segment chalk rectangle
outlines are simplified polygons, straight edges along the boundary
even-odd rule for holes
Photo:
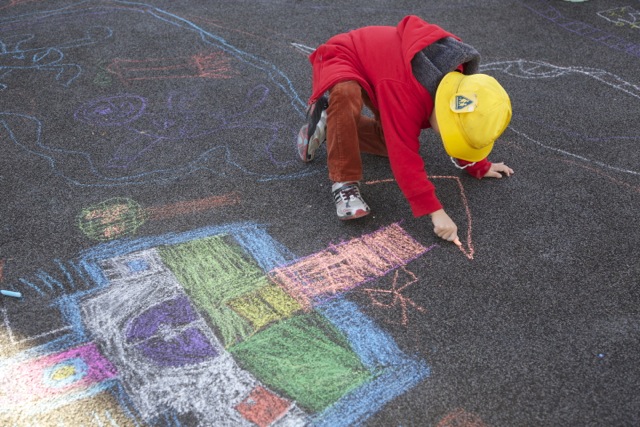
[[[271,279],[285,289],[304,306],[310,306],[356,287],[368,281],[384,275],[390,271],[407,263],[429,250],[411,237],[398,224],[392,224],[373,233],[339,244],[300,260],[290,265],[275,269],[270,272]]]

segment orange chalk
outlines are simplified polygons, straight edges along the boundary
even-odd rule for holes
[[[462,245],[462,244],[458,238],[457,238],[452,242],[455,244],[459,247],[463,246]]]

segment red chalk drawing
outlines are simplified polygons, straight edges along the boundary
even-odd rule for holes
[[[480,417],[474,414],[468,412],[463,409],[458,408],[443,417],[438,423],[435,427],[488,427],[488,425],[484,423]]]
[[[226,79],[234,77],[236,72],[231,65],[231,59],[221,52],[206,54],[197,54],[190,57],[181,57],[171,58],[167,57],[138,60],[116,58],[106,67],[108,71],[118,76],[121,81],[126,82],[141,80],[193,78]]]
[[[13,7],[20,4],[27,3],[35,1],[43,1],[41,0],[10,0],[8,3],[0,6],[0,10],[1,10]]]
[[[392,224],[373,233],[339,244],[300,260],[291,265],[275,269],[270,272],[271,279],[282,287],[304,307],[309,307],[314,303],[344,292],[383,275],[406,264],[431,249],[423,246],[411,237],[397,224]]]
[[[395,271],[391,289],[376,289],[366,288],[362,290],[368,294],[373,305],[379,307],[387,309],[391,309],[399,306],[401,313],[401,319],[400,324],[404,326],[408,326],[408,316],[409,306],[420,312],[424,312],[427,310],[418,305],[409,298],[403,295],[402,291],[419,281],[414,273],[403,267]]]
[[[4,268],[5,261],[4,259],[0,259],[0,282],[4,281],[3,280]]]
[[[285,414],[291,405],[291,402],[278,396],[261,386],[258,386],[252,390],[248,397],[236,406],[235,408],[244,418],[260,427],[267,427],[271,425]]]
[[[150,220],[164,220],[183,215],[191,214],[203,211],[211,210],[219,207],[232,205],[240,203],[240,199],[238,193],[230,193],[224,195],[180,202],[162,206],[146,208],[145,210]]]
[[[466,244],[464,238],[461,238],[462,245],[458,247],[463,254],[470,260],[473,260],[475,251],[472,239],[472,218],[466,194],[460,178],[455,176],[431,176],[430,179],[451,179],[456,182],[460,192],[460,197],[464,208],[467,221],[466,238]],[[370,181],[366,182],[366,184],[373,185],[383,183],[395,182],[395,179],[384,179],[386,180]]]

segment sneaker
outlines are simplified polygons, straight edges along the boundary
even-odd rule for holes
[[[324,95],[308,108],[307,113],[307,124],[302,127],[298,135],[297,142],[298,154],[303,162],[309,162],[314,159],[316,150],[326,139],[326,109],[328,106],[328,99]]]
[[[338,218],[342,220],[346,220],[359,218],[368,215],[370,211],[370,209],[366,202],[363,200],[359,190],[359,182],[339,182],[333,184],[332,191],[337,211]]]

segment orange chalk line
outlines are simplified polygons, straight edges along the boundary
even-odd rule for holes
[[[423,246],[412,238],[396,223],[372,233],[337,245],[332,245],[327,249],[302,259],[291,265],[274,269],[269,274],[272,281],[282,287],[304,307],[309,308],[316,302],[326,299],[356,287],[363,283],[386,274],[390,271],[404,265],[431,249]]]
[[[239,203],[240,199],[238,193],[233,192],[229,194],[182,202],[156,207],[145,208],[145,212],[150,220],[163,220],[172,218],[177,216],[194,213],[211,209],[218,207],[232,205]]]
[[[406,326],[408,325],[408,303],[418,311],[423,313],[427,310],[423,307],[418,305],[409,298],[404,296],[401,292],[406,288],[415,283],[419,280],[415,274],[404,267],[401,269],[408,275],[410,280],[400,287],[397,286],[398,278],[400,270],[396,270],[394,276],[391,289],[377,289],[367,288],[362,290],[369,295],[372,304],[379,307],[391,309],[400,303],[401,313],[401,325]],[[392,295],[392,301],[389,303],[380,302],[373,294],[388,294]]]
[[[451,179],[455,180],[458,186],[467,219],[467,247],[465,250],[464,243],[462,246],[458,246],[462,253],[470,260],[474,259],[474,255],[475,251],[472,239],[472,218],[467,198],[461,180],[456,176],[432,176],[429,178],[440,179]],[[365,184],[372,185],[383,183],[395,182],[395,179],[388,179],[369,181],[365,182]]]

